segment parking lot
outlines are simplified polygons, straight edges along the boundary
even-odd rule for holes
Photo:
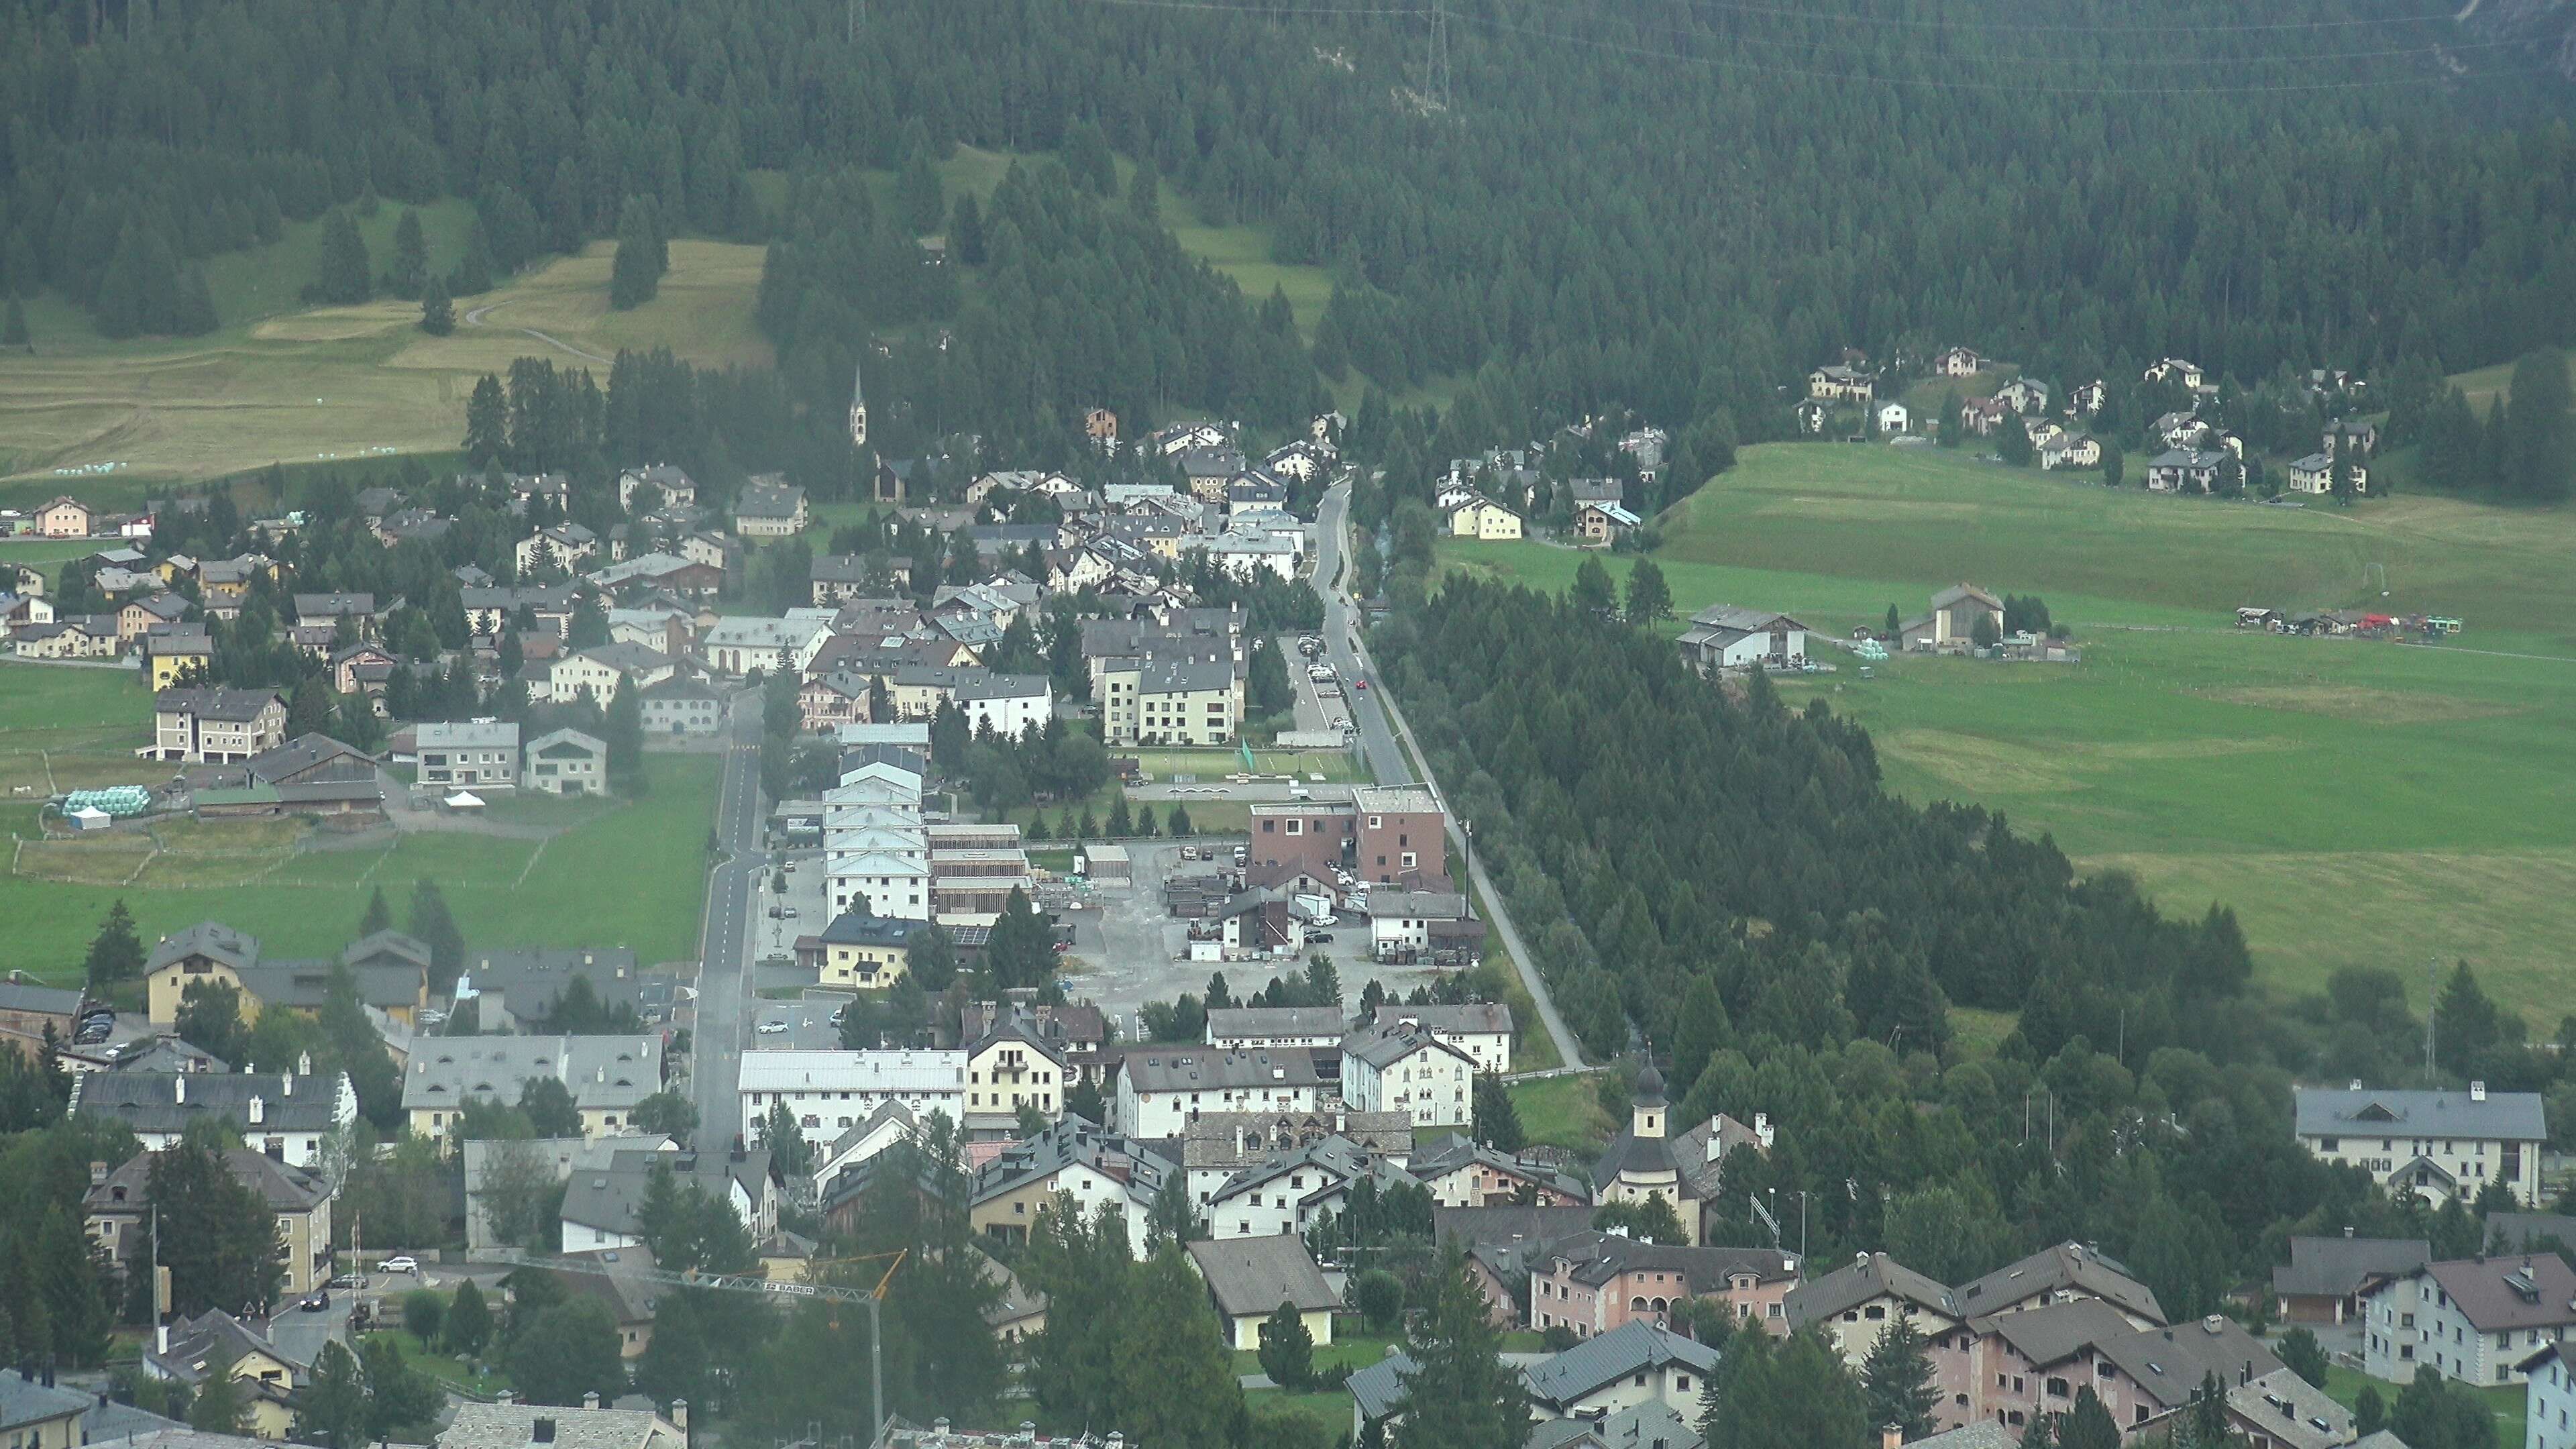
[[[1229,868],[1235,838],[1207,837],[1192,843],[1213,846],[1218,862],[1180,861],[1178,844],[1137,842],[1129,844],[1135,884],[1122,890],[1093,891],[1098,909],[1077,911],[1067,918],[1075,927],[1070,998],[1094,1001],[1116,1021],[1123,1041],[1141,1039],[1135,1015],[1146,1001],[1169,1001],[1183,992],[1202,993],[1211,973],[1222,973],[1237,997],[1261,990],[1272,977],[1304,972],[1305,951],[1290,960],[1207,963],[1188,960],[1188,922],[1168,915],[1162,889],[1168,876]],[[1401,995],[1439,974],[1427,966],[1378,965],[1367,960],[1369,929],[1365,920],[1343,920],[1329,929],[1335,940],[1317,948],[1335,959],[1348,1011],[1355,1011],[1360,993],[1371,978],[1381,982],[1390,995]]]

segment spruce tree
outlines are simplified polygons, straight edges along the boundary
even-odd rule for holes
[[[405,208],[396,225],[389,279],[390,289],[395,296],[409,298],[419,297],[428,279],[428,271],[425,239],[416,209]]]
[[[114,901],[88,951],[85,964],[87,979],[93,988],[103,988],[141,976],[146,957],[132,917],[121,897]]]
[[[454,332],[455,318],[447,282],[444,278],[432,274],[425,282],[422,293],[421,329],[435,336],[445,336]]]
[[[1396,1437],[1404,1449],[1483,1449],[1520,1443],[1527,1433],[1529,1412],[1516,1370],[1502,1364],[1500,1333],[1492,1324],[1483,1296],[1467,1278],[1462,1247],[1453,1239],[1444,1248],[1430,1283],[1431,1302],[1410,1348],[1415,1368],[1400,1377],[1406,1421]]]
[[[953,209],[949,232],[950,254],[960,265],[981,266],[988,260],[983,221],[978,203],[972,192],[959,195]]]
[[[172,322],[172,331],[185,336],[200,336],[213,332],[220,324],[203,267],[190,267],[180,281],[177,313]]]
[[[658,293],[660,244],[649,201],[639,197],[630,197],[622,209],[610,282],[610,305],[617,310],[629,310],[651,300]]]
[[[938,231],[944,215],[941,184],[926,150],[915,150],[907,159],[897,178],[896,211],[908,235],[923,236]]]
[[[335,209],[324,219],[316,280],[312,292],[315,300],[328,304],[349,305],[365,301],[372,292],[372,270],[366,247],[352,215],[345,209]]]
[[[455,296],[475,296],[491,290],[495,270],[490,246],[483,221],[479,216],[469,224],[464,250],[448,281],[448,290]]]
[[[1933,1433],[1940,1394],[1923,1336],[1908,1315],[1900,1314],[1886,1325],[1868,1353],[1860,1372],[1871,1426],[1897,1424],[1908,1441]]]

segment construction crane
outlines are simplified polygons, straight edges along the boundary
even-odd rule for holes
[[[868,1309],[870,1320],[871,1416],[870,1443],[882,1433],[885,1417],[883,1409],[881,1304],[896,1273],[911,1251],[907,1249],[813,1261],[808,1271],[891,1259],[872,1289],[826,1283],[779,1281],[756,1275],[666,1269],[594,1260],[547,1259],[523,1254],[505,1255],[501,1260],[515,1267],[598,1275],[673,1286],[759,1294],[771,1297],[859,1303]]]

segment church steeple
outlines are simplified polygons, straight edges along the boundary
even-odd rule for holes
[[[862,448],[866,445],[868,433],[868,418],[863,385],[863,343],[861,363],[854,365],[853,393],[848,418],[848,428],[853,446]]]
[[[1665,1098],[1663,1079],[1649,1057],[1635,1083],[1632,1107],[1632,1135],[1641,1139],[1660,1139],[1666,1136],[1667,1103]]]

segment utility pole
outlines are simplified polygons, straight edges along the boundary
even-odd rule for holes
[[[1426,94],[1435,96],[1444,113],[1451,105],[1450,72],[1448,50],[1448,34],[1444,0],[1433,0],[1428,62],[1426,73]]]
[[[2438,1011],[2439,981],[2439,963],[2437,958],[2428,958],[2428,985],[2427,1018],[2424,1051],[2424,1074],[2426,1087],[2436,1086],[2437,1076],[2436,1053],[2436,1023]]]

